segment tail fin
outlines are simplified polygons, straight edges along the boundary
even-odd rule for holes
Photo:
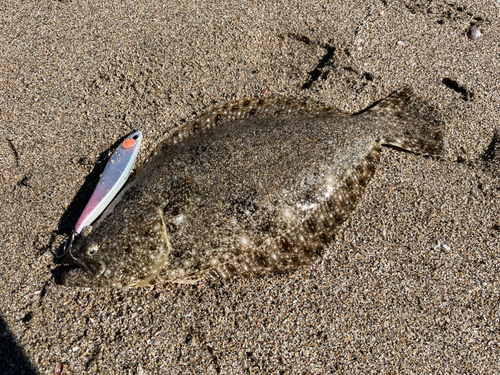
[[[438,156],[443,153],[444,138],[443,123],[432,116],[428,107],[415,98],[410,89],[404,89],[391,95],[366,111],[366,115],[375,116],[381,124],[380,144],[393,146],[416,153],[425,155]]]

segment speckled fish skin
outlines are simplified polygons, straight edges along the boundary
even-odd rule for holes
[[[316,259],[318,251],[328,244],[352,211],[375,171],[382,145],[388,145],[421,154],[439,156],[443,148],[442,124],[429,116],[412,96],[410,91],[404,90],[389,97],[370,109],[358,115],[347,115],[332,109],[275,98],[256,99],[230,103],[215,108],[171,136],[149,157],[135,177],[115,199],[89,233],[84,233],[73,246],[71,262],[81,267],[63,274],[62,284],[67,286],[123,288],[170,282],[195,282],[203,278],[252,277],[285,271],[308,265]]]

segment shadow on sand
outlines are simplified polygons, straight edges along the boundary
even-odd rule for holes
[[[4,375],[19,375],[21,374],[26,375],[37,374],[25,354],[23,349],[19,347],[8,330],[2,317],[0,315],[0,373]]]

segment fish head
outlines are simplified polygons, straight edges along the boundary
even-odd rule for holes
[[[131,210],[127,209],[120,210],[118,206],[117,212],[112,213],[94,227],[85,228],[80,236],[76,238],[64,263],[72,265],[71,269],[63,273],[60,281],[62,285],[95,288],[122,288],[143,286],[149,284],[161,270],[164,266],[171,248],[164,220],[162,211],[153,207],[148,207]]]

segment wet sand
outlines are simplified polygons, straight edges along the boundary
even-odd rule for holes
[[[500,3],[494,0],[450,2],[428,0],[388,1],[288,2],[168,2],[123,3],[107,5],[66,1],[4,2],[0,6],[0,257],[0,373],[53,374],[58,361],[64,364],[64,374],[188,374],[405,373],[500,373],[500,52]],[[54,284],[51,272],[56,266],[53,253],[66,239],[91,193],[106,159],[116,142],[136,128],[145,134],[139,164],[162,138],[206,109],[229,100],[271,94],[303,98],[354,113],[408,85],[433,107],[446,126],[447,157],[438,160],[384,148],[379,168],[359,206],[319,262],[303,270],[259,279],[162,286],[119,291],[71,289]],[[466,37],[472,25],[483,33],[476,41]]]

